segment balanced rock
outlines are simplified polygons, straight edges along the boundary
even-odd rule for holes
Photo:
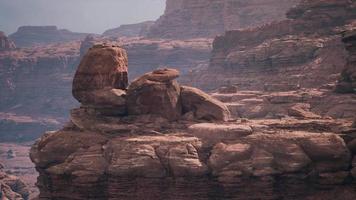
[[[129,115],[135,115],[156,114],[164,117],[171,120],[175,120],[179,118],[181,114],[180,93],[180,87],[178,83],[174,79],[179,76],[179,71],[172,69],[161,69],[148,73],[137,79],[132,82],[128,89],[127,94],[127,106]]]
[[[209,120],[226,121],[229,119],[230,113],[227,107],[221,102],[215,99],[209,95],[198,89],[193,87],[181,86],[181,98],[183,110],[183,113],[193,113],[196,119]]]
[[[118,46],[98,44],[89,49],[83,58],[78,68],[74,78],[72,92],[74,97],[85,106],[89,106],[111,108],[124,107],[125,103],[125,90],[128,84],[128,61],[126,51]]]

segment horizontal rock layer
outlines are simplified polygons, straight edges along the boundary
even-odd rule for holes
[[[291,7],[300,1],[298,0],[288,0],[282,1],[270,0],[266,1],[256,0],[251,1],[235,0],[234,1],[228,0],[212,1],[214,0],[168,0],[166,3],[166,8],[165,12],[155,23],[150,29],[147,35],[148,37],[167,38],[188,38],[213,37],[227,30],[254,27],[274,21],[279,21],[285,18],[285,12]]]

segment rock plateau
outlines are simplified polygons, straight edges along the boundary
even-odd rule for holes
[[[214,198],[230,199],[226,195],[238,195],[236,188],[232,189],[229,185],[238,183],[242,186],[252,180],[256,181],[253,188],[262,191],[273,191],[278,186],[274,183],[286,180],[306,197],[312,195],[301,188],[297,189],[296,184],[300,180],[305,185],[313,184],[327,186],[346,183],[352,179],[352,159],[354,154],[353,147],[347,142],[352,141],[351,129],[340,131],[349,122],[330,120],[306,120],[302,121],[289,119],[282,120],[249,120],[231,119],[227,107],[221,102],[197,89],[179,85],[175,80],[179,75],[179,71],[172,69],[160,69],[146,74],[136,79],[126,88],[115,86],[127,84],[126,79],[113,79],[122,81],[122,84],[107,84],[111,77],[115,77],[118,69],[127,69],[126,62],[105,62],[107,54],[110,51],[117,61],[123,61],[127,59],[123,49],[115,46],[102,45],[89,49],[76,73],[91,76],[96,88],[86,84],[80,84],[81,90],[99,96],[90,101],[91,107],[87,106],[81,95],[74,95],[83,105],[71,111],[71,121],[61,130],[47,133],[33,145],[30,155],[39,173],[38,184],[40,191],[39,199],[154,199],[167,197],[177,199],[213,198],[211,191],[219,187],[225,192]],[[129,112],[115,115],[101,111],[103,101],[115,111],[125,107]],[[268,195],[264,195],[265,199],[291,198],[290,194],[274,192]],[[104,68],[106,72],[100,82],[95,81],[99,76],[97,68]],[[75,91],[82,78],[78,74],[73,81]],[[262,198],[256,193],[251,193],[255,199]],[[296,113],[305,106],[295,107]],[[121,92],[111,92],[118,89]]]
[[[37,45],[44,45],[56,43],[73,41],[77,40],[81,40],[85,38],[87,34],[83,33],[77,33],[64,29],[59,29],[55,26],[23,26],[18,28],[17,32],[14,33],[9,36],[11,40],[13,40],[18,47],[31,47]]]

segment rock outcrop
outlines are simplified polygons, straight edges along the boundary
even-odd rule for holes
[[[101,35],[108,37],[112,37],[116,38],[123,37],[138,37],[146,35],[146,34],[150,28],[154,23],[154,21],[146,21],[144,22],[143,22],[135,24],[129,24],[121,25],[120,27],[112,29],[106,31]]]
[[[189,38],[210,37],[214,37],[228,30],[255,27],[274,21],[279,21],[285,19],[285,13],[288,9],[297,4],[300,0],[286,0],[282,1],[274,0],[255,0],[251,1],[237,0],[221,0],[217,1],[211,0],[168,0],[166,3],[166,9],[164,15],[161,16],[150,29],[147,35],[148,37],[167,38]]]
[[[124,98],[128,113],[116,116],[100,112],[95,105],[101,103],[112,104],[120,100],[103,95],[100,103],[93,101],[94,106],[89,108],[84,105],[71,111],[71,121],[61,130],[47,133],[32,146],[30,156],[40,174],[37,184],[40,190],[40,199],[152,199],[172,197],[185,200],[189,199],[210,198],[225,199],[226,195],[236,196],[239,192],[229,189],[229,185],[237,183],[241,185],[255,179],[255,187],[264,188],[268,191],[274,191],[277,183],[285,179],[296,188],[300,187],[294,183],[301,181],[303,185],[309,184],[326,185],[343,184],[352,178],[351,167],[354,154],[348,142],[352,140],[352,135],[343,135],[341,129],[345,122],[307,120],[303,122],[288,120],[226,120],[229,114],[228,109],[219,101],[197,89],[179,85],[175,80],[179,75],[178,71],[171,69],[161,69],[146,74],[132,82],[126,91],[121,88],[127,95],[117,94],[117,97]],[[78,70],[83,70],[82,66],[86,59],[91,59],[98,66],[105,67],[106,59],[100,58],[106,56],[105,51],[90,58],[91,51],[99,51],[93,47],[83,59]],[[102,89],[91,91],[91,86],[86,84],[77,85],[86,91],[102,93]],[[211,190],[215,188],[223,189],[224,194],[217,193],[211,196]],[[282,198],[280,194],[272,192],[270,199]],[[106,85],[105,89],[116,89],[115,85]],[[114,58],[119,59],[124,57],[115,53]],[[296,106],[296,110],[304,109],[306,106]],[[104,47],[99,48],[118,49],[118,47]],[[84,68],[89,72],[93,68]],[[98,75],[92,74],[93,79]],[[103,76],[104,79],[112,76]],[[90,90],[85,90],[86,85]],[[126,80],[120,79],[126,84]],[[280,101],[277,97],[274,101]],[[117,72],[112,70],[113,75]],[[99,61],[104,63],[99,65]]]
[[[44,45],[56,43],[73,41],[80,40],[84,39],[88,34],[84,33],[77,33],[64,29],[59,29],[55,26],[23,26],[18,28],[17,32],[16,32],[8,36],[12,40],[13,40],[18,47],[31,47],[37,45]]]
[[[15,44],[2,32],[0,30],[0,51],[13,49],[16,48]]]
[[[3,200],[27,200],[29,196],[29,191],[25,183],[20,179],[14,176],[8,174],[3,171],[3,167],[1,163],[0,164],[0,198]]]
[[[346,47],[346,51],[347,50],[349,54],[347,59],[347,63],[345,69],[342,71],[340,80],[338,82],[336,88],[336,92],[343,93],[356,93],[356,29],[354,30],[345,32],[343,36],[343,40],[341,40],[345,43]]]
[[[355,25],[352,21],[356,19],[355,10],[355,2],[346,0],[338,1],[316,1],[306,0],[291,9],[287,12],[288,19],[282,21],[269,24],[256,28],[245,30],[239,30],[227,31],[224,35],[216,37],[213,43],[213,48],[212,55],[208,69],[196,72],[197,77],[190,77],[189,80],[197,80],[193,84],[205,89],[214,89],[228,85],[235,85],[241,90],[263,90],[286,91],[295,90],[299,88],[311,88],[322,87],[335,82],[339,73],[343,70],[346,61],[345,56],[344,46],[341,41],[340,32]]]

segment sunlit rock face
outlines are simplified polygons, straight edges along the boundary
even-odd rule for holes
[[[125,60],[120,67],[127,67],[126,57],[122,48],[115,46],[99,45],[90,49],[83,59],[76,74],[85,75],[86,79],[92,78],[92,83],[82,82],[79,75],[74,79],[74,91],[84,91],[83,95],[74,95],[81,103],[81,107],[71,110],[71,121],[61,130],[47,133],[32,146],[30,156],[40,174],[37,184],[40,190],[39,199],[152,199],[169,198],[186,200],[191,199],[233,199],[241,196],[240,188],[248,188],[242,197],[251,196],[257,198],[273,199],[298,195],[305,197],[316,195],[311,186],[331,186],[347,183],[353,176],[351,171],[353,151],[346,143],[351,138],[343,137],[340,130],[347,127],[347,123],[342,121],[338,123],[324,119],[307,119],[302,122],[297,120],[252,120],[231,118],[229,109],[219,100],[195,88],[180,85],[176,80],[180,72],[174,69],[160,69],[147,73],[136,79],[126,88],[115,86],[128,84],[126,79],[116,79],[120,84],[114,81],[106,82],[116,75],[118,66],[105,59],[108,52],[116,61]],[[281,188],[278,184],[295,186],[288,193],[278,192]],[[96,81],[98,73],[88,73],[101,68],[108,73],[100,77],[100,82]],[[261,196],[251,190],[251,185],[254,180],[253,188],[268,193]],[[300,115],[309,113],[300,111],[304,106],[295,107],[295,112]],[[273,101],[280,102],[288,98],[275,97]],[[111,107],[110,112],[103,111],[103,106]],[[128,112],[111,113],[126,108]],[[310,191],[304,191],[308,184]],[[87,65],[85,60],[91,60]]]
[[[274,21],[279,21],[285,18],[285,12],[300,1],[298,0],[287,0],[283,1],[269,0],[255,0],[251,1],[239,0],[184,0],[168,0],[166,3],[166,9],[164,15],[162,15],[150,29],[147,35],[150,37],[169,38],[186,38],[209,37],[213,37],[227,30],[255,27]]]

